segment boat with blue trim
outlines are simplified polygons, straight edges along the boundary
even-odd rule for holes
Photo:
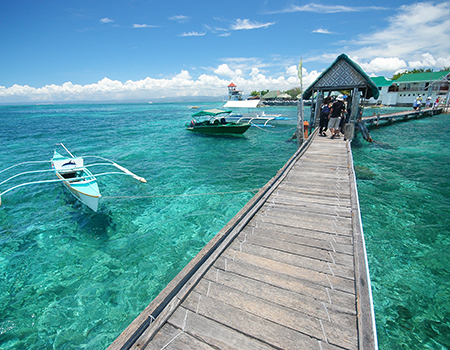
[[[192,115],[193,119],[185,125],[188,131],[197,132],[207,134],[244,134],[250,127],[252,123],[238,121],[236,122],[227,121],[226,117],[233,111],[230,110],[209,109],[200,111]]]
[[[122,166],[108,159],[98,156],[75,157],[62,143],[58,144],[66,151],[67,155],[61,155],[55,148],[53,157],[50,161],[51,165],[51,169],[37,170],[29,170],[14,175],[1,182],[0,186],[14,179],[24,176],[43,174],[52,172],[56,175],[58,179],[44,179],[17,184],[10,188],[0,193],[0,206],[1,204],[1,197],[7,193],[24,186],[49,183],[62,182],[66,188],[75,198],[97,213],[99,201],[101,197],[97,181],[97,177],[107,175],[128,175],[141,182],[146,183],[145,178],[138,176]],[[113,166],[121,171],[119,172],[107,172],[94,175],[88,168],[94,166]],[[26,165],[42,163],[48,163],[48,161],[27,161],[12,166],[1,171],[0,174],[5,173],[14,168]],[[101,159],[107,163],[94,163],[87,165],[84,164],[84,158],[92,158]]]

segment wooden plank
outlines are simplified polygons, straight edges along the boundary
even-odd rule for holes
[[[329,301],[325,302],[321,301],[310,296],[300,294],[296,292],[282,287],[270,285],[266,283],[229,272],[224,272],[223,270],[212,268],[204,277],[205,280],[225,285],[251,295],[303,312],[310,316],[319,318],[324,320],[329,318],[331,322],[340,322],[341,317],[348,319],[350,323],[356,322],[356,312],[354,308],[350,309],[342,308],[338,305],[332,305]]]
[[[276,325],[279,331],[295,335],[298,340],[307,344],[315,344],[319,341],[325,342],[348,349],[357,349],[356,329],[343,323],[339,324],[315,318],[299,312],[247,294],[217,283],[200,284],[195,292],[186,299],[183,306],[206,317],[229,326],[235,325],[235,321],[224,320],[223,310],[232,310],[238,320],[240,330],[248,324],[243,333],[266,342],[276,347],[285,342],[279,335],[274,338],[266,336],[259,327],[253,325]],[[201,292],[208,292],[209,296],[203,293],[197,294],[197,289]],[[302,347],[298,345],[297,349]]]
[[[340,198],[339,197],[320,194],[314,195],[306,195],[300,192],[297,192],[297,188],[288,189],[287,186],[282,187],[280,186],[277,190],[273,197],[275,201],[283,202],[302,203],[310,203],[318,205],[319,204],[330,206],[351,207],[350,199]]]
[[[147,345],[144,349],[151,350],[159,350],[163,349],[168,350],[182,350],[189,349],[208,350],[212,350],[217,349],[211,346],[200,340],[199,340],[178,328],[176,328],[167,323],[155,337],[152,342]],[[137,344],[137,348],[140,348],[140,344]]]
[[[318,240],[322,240],[327,242],[331,239],[339,244],[348,245],[353,245],[353,237],[350,235],[342,235],[338,233],[334,230],[330,230],[330,232],[321,231],[316,229],[308,229],[296,226],[290,226],[282,224],[277,224],[266,222],[259,222],[255,220],[249,223],[246,227],[246,231],[247,230],[259,229],[274,232],[275,234],[279,233],[283,233],[290,234],[294,236],[299,236],[307,238],[312,238]]]
[[[247,226],[243,231],[240,236],[243,236],[245,241],[245,235],[257,235],[257,237],[262,237],[272,241],[281,241],[305,246],[349,255],[353,255],[353,247],[350,240],[347,244],[339,243],[332,234],[316,236],[314,231],[304,232],[306,231],[298,232],[295,230],[291,230],[280,228],[276,230],[270,230],[260,226],[256,228]]]
[[[197,339],[201,339],[205,343],[211,346],[215,349],[230,349],[253,350],[270,350],[275,348],[258,340],[217,322],[209,318],[204,317],[196,312],[181,307],[179,307],[168,321],[168,324],[181,330]],[[195,349],[197,348],[187,347],[183,349]]]
[[[241,242],[235,242],[231,245],[229,250],[223,255],[231,259],[239,252],[242,252],[278,261],[292,265],[306,268],[315,271],[338,276],[344,278],[354,280],[354,270],[353,266],[346,266],[335,264],[335,263],[302,256],[261,246],[254,245],[248,241],[244,244]]]
[[[184,307],[203,316],[213,320],[230,328],[239,330],[239,332],[249,337],[257,339],[274,347],[281,349],[315,349],[319,348],[319,340],[297,331],[280,325],[275,322],[256,316],[239,308],[219,302],[210,298],[204,297],[200,299],[201,294],[195,293],[191,293],[182,305]]]
[[[227,260],[226,264],[231,265],[243,262],[247,263],[247,268],[262,268],[271,273],[278,274],[285,274],[300,280],[304,280],[320,286],[338,290],[348,293],[354,293],[354,281],[337,276],[330,275],[316,271],[311,270],[301,267],[295,266],[254,255],[243,252],[235,251],[234,260]],[[221,262],[227,258],[221,258],[216,262],[215,267]],[[223,268],[226,270],[225,265]]]
[[[237,251],[243,246],[242,242],[272,249],[272,250],[291,254],[296,256],[309,258],[334,264],[341,265],[353,268],[353,254],[350,255],[333,250],[333,246],[329,243],[325,250],[320,247],[309,245],[303,245],[281,240],[268,238],[255,234],[246,234],[242,238],[235,241],[233,245]],[[277,259],[281,256],[277,255]]]
[[[333,234],[352,236],[352,231],[351,226],[348,222],[344,225],[340,224],[340,220],[336,218],[331,218],[327,216],[317,214],[313,216],[311,215],[303,215],[299,214],[298,216],[290,215],[286,215],[270,216],[263,212],[261,212],[256,215],[256,219],[260,222],[289,227],[302,229],[313,230]]]
[[[355,309],[355,297],[354,290],[351,294],[331,287],[334,287],[330,284],[324,286],[311,281],[307,279],[296,276],[292,276],[287,273],[276,271],[255,265],[243,260],[235,260],[224,258],[215,262],[214,267],[225,272],[230,272],[251,279],[263,282],[267,284],[293,291],[300,294],[315,298],[324,302],[339,306],[345,309],[351,310]]]
[[[333,206],[311,203],[300,202],[293,200],[289,201],[285,201],[285,203],[280,203],[278,197],[270,197],[270,204],[266,206],[266,210],[277,210],[296,215],[298,213],[314,215],[318,213],[322,215],[326,215],[334,217],[339,217],[351,219],[351,210],[349,210],[349,207]]]

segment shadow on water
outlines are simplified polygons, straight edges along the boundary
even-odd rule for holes
[[[242,134],[213,134],[201,133],[197,133],[193,132],[192,135],[192,137],[204,138],[209,139],[214,139],[233,140],[246,139],[246,135]]]
[[[373,146],[378,148],[385,149],[396,149],[390,145],[386,143],[375,141],[371,144],[373,144]]]
[[[368,167],[366,166],[355,165],[354,168],[355,168],[356,178],[359,180],[374,180],[376,177],[375,173]]]
[[[69,214],[71,218],[77,225],[81,231],[97,240],[106,241],[108,240],[108,230],[115,230],[116,226],[108,209],[103,210],[100,206],[98,213],[91,210],[74,198],[68,195],[65,201],[68,206],[71,206],[72,209]]]
[[[359,135],[357,133],[356,137],[353,138],[352,143],[352,148],[361,148],[369,146],[371,146],[375,148],[386,149],[394,149],[396,148],[387,143],[382,142],[375,140],[372,141],[374,142],[369,142],[365,140]]]

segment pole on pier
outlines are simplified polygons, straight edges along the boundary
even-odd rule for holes
[[[360,94],[358,88],[354,88],[352,93],[351,114],[349,120],[349,121],[345,126],[345,134],[344,138],[347,140],[352,140],[354,135],[355,125],[359,112]]]
[[[303,97],[301,97],[300,101],[297,102],[297,131],[296,129],[297,137],[297,147],[300,148],[304,141],[304,126],[303,105]]]
[[[302,57],[301,60],[298,66],[298,75],[300,82],[300,101],[297,102],[297,127],[296,131],[297,141],[297,148],[301,148],[300,147],[304,141],[304,131],[303,100],[302,78]]]
[[[311,111],[311,118],[310,127],[311,133],[314,128],[315,128],[319,126],[320,118],[321,107],[324,100],[324,94],[323,90],[318,90],[317,93],[314,107]]]

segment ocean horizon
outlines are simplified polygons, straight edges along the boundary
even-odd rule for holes
[[[98,212],[94,213],[75,199],[59,184],[25,187],[5,195],[0,206],[0,349],[105,349],[203,247],[277,172],[296,151],[296,142],[288,141],[294,132],[293,126],[278,126],[271,128],[252,127],[242,136],[204,136],[186,131],[183,124],[190,121],[194,105],[200,109],[221,107],[223,102],[189,102],[171,103],[93,103],[0,105],[1,129],[0,170],[21,162],[35,160],[50,160],[56,143],[62,143],[76,156],[98,155],[115,161],[148,181],[144,184],[130,178],[109,176],[98,178],[102,197]],[[449,260],[449,178],[450,172],[448,144],[449,136],[448,115],[437,116],[398,123],[370,131],[375,143],[371,144],[358,137],[352,145],[373,290],[379,349],[450,349]],[[298,115],[296,106],[278,106],[265,109],[266,113],[278,113],[294,118]],[[309,108],[305,106],[305,118],[309,119]],[[369,116],[373,112],[369,107],[364,113]],[[388,108],[379,112],[399,110]],[[7,174],[1,173],[0,183]]]

